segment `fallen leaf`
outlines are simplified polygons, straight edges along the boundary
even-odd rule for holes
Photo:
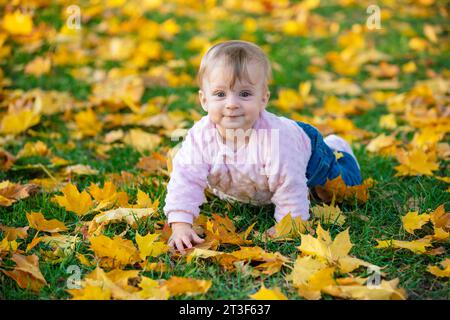
[[[375,248],[390,248],[388,247],[397,248],[401,248],[410,250],[415,253],[419,253],[422,254],[426,252],[426,248],[432,246],[430,237],[424,237],[424,238],[416,240],[411,241],[391,240],[375,240],[379,243],[378,244]]]
[[[53,233],[66,231],[68,230],[64,223],[56,219],[46,220],[42,213],[40,212],[32,212],[26,214],[27,219],[31,228],[33,228],[39,231],[43,231]]]
[[[14,270],[10,271],[2,270],[4,273],[14,279],[21,288],[27,289],[29,288],[35,292],[39,292],[42,287],[47,284],[47,283],[41,272],[39,268],[39,258],[35,255],[28,256],[24,256],[20,254],[13,254],[12,259],[16,264]]]
[[[265,288],[264,284],[262,284],[260,289],[255,293],[249,296],[251,298],[255,300],[288,300],[287,298],[281,291],[277,286],[273,289],[269,289]]]
[[[90,196],[85,189],[81,194],[75,185],[68,183],[65,187],[61,189],[63,196],[56,196],[51,200],[53,200],[68,211],[71,211],[75,213],[80,216],[82,216],[90,212],[94,204]]]
[[[150,234],[150,233],[145,236],[142,236],[136,233],[136,242],[138,245],[139,250],[139,254],[142,260],[149,256],[156,257],[162,254],[167,252],[169,250],[169,246],[163,242],[157,241],[159,234]]]
[[[430,265],[427,267],[427,271],[438,277],[450,277],[450,258],[449,260],[448,258],[443,261],[437,266],[434,266]]]
[[[96,236],[90,237],[91,248],[95,253],[98,258],[106,258],[106,263],[112,263],[110,264],[117,267],[124,266],[129,264],[133,264],[139,261],[139,254],[132,241],[116,236],[112,239],[108,237],[103,235]]]
[[[170,293],[171,296],[184,295],[191,296],[199,294],[204,294],[208,291],[212,284],[212,280],[201,280],[190,278],[172,276],[171,278],[164,283],[164,287],[166,287]]]
[[[414,230],[421,229],[423,225],[427,223],[430,219],[430,215],[426,214],[421,214],[421,215],[416,211],[412,212],[408,212],[405,216],[402,217],[402,221],[404,229],[410,234],[414,234]]]

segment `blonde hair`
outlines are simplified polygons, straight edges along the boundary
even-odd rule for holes
[[[240,80],[244,79],[251,83],[252,83],[248,73],[247,66],[251,61],[255,61],[261,64],[264,70],[265,82],[266,88],[272,79],[272,72],[270,63],[268,57],[260,47],[250,42],[238,40],[232,40],[230,41],[220,42],[209,48],[208,50],[202,58],[197,76],[197,82],[200,88],[202,86],[204,77],[208,68],[215,59],[223,59],[226,66],[232,67],[231,87],[233,87],[237,79]]]

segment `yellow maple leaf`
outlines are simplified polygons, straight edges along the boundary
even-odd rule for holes
[[[137,250],[133,244],[131,240],[124,239],[119,236],[116,236],[112,239],[103,235],[98,236],[94,236],[89,238],[91,244],[91,248],[95,253],[98,258],[108,258],[112,259],[112,264],[115,266],[123,266],[129,264],[133,264],[139,261],[139,254]]]
[[[278,237],[285,237],[291,233],[292,227],[292,217],[290,213],[289,213],[278,222],[275,226],[275,236]]]
[[[303,221],[300,216],[293,218],[292,217],[291,213],[286,214],[279,222],[275,224],[274,229],[275,227],[275,234],[271,237],[275,237],[274,241],[281,241],[292,240],[298,237],[302,234],[308,232],[312,230],[312,221]]]
[[[68,229],[67,228],[64,224],[64,223],[56,219],[46,220],[41,212],[32,212],[26,214],[26,217],[29,223],[30,227],[40,231],[43,231],[52,233],[65,231]]]
[[[421,228],[425,224],[430,220],[430,215],[428,214],[424,214],[418,215],[420,214],[416,211],[414,212],[409,212],[404,216],[402,217],[402,221],[404,229],[409,233],[414,234],[414,231]]]
[[[396,166],[395,169],[398,172],[394,176],[406,176],[429,175],[433,175],[432,171],[439,170],[439,165],[434,161],[423,151],[419,149],[414,149],[414,150],[407,152],[403,150],[399,150],[397,154],[397,159],[400,163],[400,165]]]
[[[0,196],[0,206],[10,206],[16,201],[13,199],[9,199],[1,195]]]
[[[313,212],[314,217],[319,218],[322,222],[327,223],[333,223],[341,226],[345,223],[346,217],[342,212],[338,206],[328,205],[324,203],[321,205],[317,205],[311,208],[312,214]]]
[[[138,280],[140,276],[139,275],[140,271],[138,270],[130,270],[114,269],[106,273],[107,277],[117,285],[121,288],[129,292],[136,292],[140,290],[133,285],[130,285],[130,280]]]
[[[157,209],[158,203],[159,203],[157,199],[154,204],[146,193],[139,189],[138,188],[136,205],[132,206],[135,208],[153,208]],[[155,206],[156,204],[156,208]]]
[[[329,232],[323,229],[319,223],[317,230],[317,239],[310,235],[302,235],[301,244],[298,248],[304,254],[316,257],[321,262],[330,266],[337,266],[341,272],[345,273],[350,272],[359,267],[364,266],[368,267],[373,265],[360,259],[350,256],[349,253],[353,245],[350,240],[348,229],[345,230],[337,235],[333,241],[329,233]]]
[[[18,158],[25,157],[36,156],[34,155],[46,157],[51,155],[51,151],[46,144],[41,141],[37,141],[35,142],[27,142],[23,148],[21,149],[17,155]]]
[[[97,214],[89,224],[89,233],[99,233],[107,224],[112,223],[125,222],[132,227],[135,228],[137,227],[137,222],[144,218],[153,216],[157,212],[151,208],[143,208],[139,209],[131,208],[118,208],[110,210]]]
[[[17,244],[16,240],[8,240],[8,238],[6,236],[0,243],[0,258],[6,254],[7,253],[14,253],[16,252],[18,248],[18,242]]]
[[[212,280],[197,280],[199,279],[180,277],[173,276],[163,284],[169,291],[171,296],[183,295],[184,294],[190,296],[200,294],[204,294],[208,291],[212,284]]]
[[[22,14],[18,9],[14,12],[5,14],[2,21],[2,27],[8,32],[13,35],[28,35],[32,33],[33,27],[33,23],[31,15]]]
[[[432,235],[433,239],[437,240],[438,241],[443,241],[447,240],[450,236],[450,232],[447,231],[442,228],[434,227],[434,234]]]
[[[403,72],[408,74],[409,73],[413,73],[417,71],[417,66],[414,61],[411,61],[403,65],[402,66],[402,70]]]
[[[98,298],[102,299],[108,297],[115,299],[132,300],[130,299],[136,300],[141,299],[137,293],[140,289],[128,285],[130,279],[138,277],[138,270],[133,270],[125,271],[116,269],[106,273],[99,267],[94,270],[82,280],[81,284],[83,288],[90,287],[97,287],[102,289],[101,291],[92,289],[89,291],[98,294]],[[82,296],[84,292],[75,290],[67,290],[76,296]]]
[[[298,110],[303,108],[304,104],[304,102],[301,96],[296,90],[289,88],[284,88],[279,90],[278,95],[278,99],[273,102],[276,106],[283,110],[287,111]]]
[[[400,142],[395,139],[395,137],[389,136],[384,135],[386,134],[382,134],[371,140],[367,146],[366,145],[366,150],[372,153],[378,153],[384,155],[394,155],[394,153],[396,149],[396,147],[399,143]]]
[[[279,260],[284,263],[291,261],[289,259],[278,252],[267,252],[263,249],[257,246],[253,247],[242,247],[238,250],[232,252],[229,254],[241,260],[245,260],[264,261],[270,261]]]
[[[394,114],[388,114],[380,117],[379,122],[379,126],[382,128],[394,130],[397,126],[396,118]]]
[[[214,257],[225,254],[224,252],[220,252],[218,251],[205,249],[199,248],[194,248],[193,250],[189,252],[186,258],[186,260],[189,264],[194,258],[200,258],[205,259],[209,258]]]
[[[77,175],[95,175],[99,173],[99,172],[88,165],[76,164],[77,165],[66,166],[68,167],[64,168],[64,174],[68,176]]]
[[[161,300],[166,300],[170,297],[170,293],[168,289],[164,285],[160,285],[158,281],[151,279],[147,277],[142,277],[142,279],[138,286],[142,289],[138,293],[139,296],[144,299]]]
[[[41,242],[41,237],[36,237],[27,245],[26,252],[27,252],[34,248],[35,246]]]
[[[103,189],[91,182],[91,184],[88,189],[89,192],[98,204],[94,210],[97,211],[104,210],[112,206],[124,198],[120,193],[117,193],[115,185],[112,182],[108,181],[104,183]]]
[[[72,296],[72,300],[110,300],[111,298],[111,293],[109,289],[100,287],[98,286],[88,285],[81,289],[73,289],[67,290]]]
[[[327,267],[327,264],[311,256],[298,256],[295,262],[293,270],[291,274],[287,276],[287,279],[292,281],[295,287],[302,284],[306,284],[308,280],[312,275],[318,271]]]
[[[156,241],[160,235],[158,234],[150,234],[150,233],[145,236],[141,236],[138,232],[136,235],[136,242],[138,245],[139,250],[139,254],[142,260],[149,256],[156,257],[168,251],[169,250],[169,246],[163,242]]]
[[[394,279],[390,281],[382,280],[378,286],[356,285],[345,285],[333,286],[335,285],[328,286],[322,289],[323,292],[331,295],[337,297],[347,299],[370,300],[405,300],[407,297],[405,290],[398,288],[399,279]]]
[[[116,188],[114,184],[110,181],[106,181],[108,182],[105,182],[103,188],[101,188],[95,184],[91,182],[91,184],[89,188],[89,192],[92,196],[97,202],[101,202],[105,200],[115,200],[116,194]]]
[[[299,295],[309,300],[317,300],[321,298],[321,291],[334,283],[333,275],[335,271],[335,267],[330,267],[321,269],[313,273],[308,279],[307,283],[298,285],[297,288]]]
[[[450,183],[450,177],[440,177],[436,176],[435,178],[439,180],[443,181],[447,183]]]
[[[60,206],[64,207],[67,211],[71,211],[81,216],[89,213],[92,208],[94,204],[92,200],[90,195],[84,190],[81,194],[75,185],[68,183],[65,187],[61,189],[63,196],[55,196],[52,200],[57,202]]]
[[[131,129],[123,138],[124,143],[130,145],[140,152],[147,151],[145,150],[150,150],[150,151],[156,147],[161,143],[162,139],[159,135],[146,132],[140,129]]]
[[[80,253],[76,253],[76,256],[82,265],[89,267],[93,267],[94,265],[90,262],[86,256]]]
[[[410,144],[411,145],[418,149],[420,149],[423,151],[427,151],[434,148],[439,141],[442,140],[445,135],[445,133],[440,131],[433,127],[429,128],[425,128],[421,129],[421,131],[415,133],[413,139]]]
[[[37,77],[41,76],[41,75],[49,73],[49,72],[51,68],[51,61],[49,57],[36,57],[35,59],[31,61],[26,65],[24,70],[26,74],[31,74]]]
[[[175,34],[179,33],[181,29],[179,25],[177,24],[175,20],[171,18],[163,22],[159,27],[160,27],[160,31],[163,36],[169,38],[167,39],[171,39]]]
[[[9,134],[16,135],[27,130],[29,128],[39,123],[40,121],[40,115],[35,113],[30,110],[23,110],[17,113],[10,113],[5,115],[2,120],[1,125],[1,132],[5,134]]]
[[[269,289],[265,288],[264,284],[262,284],[260,289],[255,293],[249,296],[251,298],[257,300],[288,300],[287,298],[281,291],[278,287],[272,288],[274,289]]]
[[[344,116],[344,115],[357,113],[357,111],[355,105],[349,103],[345,103],[339,99],[335,96],[331,96],[327,98],[326,99],[324,103],[324,111],[329,114],[338,115]]]
[[[87,109],[86,111],[82,111],[76,114],[75,117],[75,121],[77,126],[81,133],[85,136],[96,136],[102,129],[102,124],[98,119],[95,113],[92,109]]]
[[[426,237],[416,240],[411,241],[391,240],[376,240],[378,244],[375,248],[386,248],[390,247],[395,248],[401,248],[410,250],[415,253],[419,253],[422,254],[426,252],[426,248],[432,246],[431,241],[431,237],[427,236]]]
[[[226,243],[230,244],[243,245],[250,244],[251,240],[246,239],[254,225],[253,223],[246,231],[239,233],[236,232],[236,229],[233,223],[228,216],[222,217],[220,215],[213,213],[212,215],[212,219],[208,219],[205,224],[206,242],[210,242],[211,241],[219,243]]]
[[[409,40],[409,46],[412,50],[417,51],[424,51],[428,46],[428,42],[424,39],[417,37],[415,37]]]
[[[444,268],[442,270],[439,266],[435,266],[429,265],[427,268],[427,270],[434,275],[438,277],[450,277],[450,259],[447,258],[439,264]]]
[[[450,227],[450,213],[446,213],[444,205],[442,204],[432,212],[430,214],[430,218],[435,228],[442,228],[449,229]]]
[[[328,232],[322,229],[319,223],[317,230],[318,237],[316,238],[310,235],[301,235],[301,244],[298,248],[302,253],[318,257],[318,258],[324,260],[322,261],[334,262],[338,260],[343,257],[346,257],[352,247],[349,236],[348,229],[338,234],[332,242]]]

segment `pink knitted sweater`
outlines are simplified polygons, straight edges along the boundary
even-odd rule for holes
[[[192,223],[199,214],[199,207],[205,200],[205,188],[222,199],[251,203],[256,205],[273,203],[275,207],[275,220],[280,221],[288,212],[294,217],[300,216],[304,220],[309,219],[309,205],[306,170],[311,154],[311,146],[309,137],[295,121],[263,110],[253,127],[247,143],[242,143],[238,149],[224,143],[215,125],[206,114],[188,132],[180,148],[173,159],[173,167],[165,201],[164,212],[168,218],[168,223],[179,222]]]

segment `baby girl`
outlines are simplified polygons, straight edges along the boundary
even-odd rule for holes
[[[212,46],[202,58],[198,75],[199,97],[202,107],[208,113],[191,128],[173,159],[173,167],[167,189],[164,210],[173,231],[168,243],[172,250],[177,249],[184,255],[185,249],[203,241],[192,228],[193,221],[199,214],[199,207],[205,200],[205,190],[227,200],[244,202],[259,205],[273,203],[275,207],[275,218],[277,222],[290,213],[293,218],[300,216],[303,221],[309,218],[308,188],[324,184],[340,175],[348,186],[358,185],[362,183],[359,165],[348,143],[334,134],[324,138],[313,126],[270,113],[266,109],[270,95],[268,85],[271,79],[271,67],[267,56],[257,45],[243,41],[226,41]],[[334,151],[339,151],[343,156],[336,157]]]

